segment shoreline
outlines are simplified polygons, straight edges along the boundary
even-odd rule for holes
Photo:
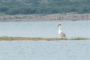
[[[59,22],[59,20],[55,20],[49,21],[50,20],[46,21],[0,21],[0,23],[3,22]],[[90,20],[76,20],[79,21],[90,21]],[[71,20],[60,20],[63,21],[73,21]]]
[[[35,38],[25,37],[12,37],[2,36],[4,37],[0,37],[0,41],[12,41],[19,40],[17,41],[26,40],[38,41],[41,40],[51,41],[64,40],[89,40],[90,38],[84,38],[80,37],[74,38],[37,38],[39,37]]]
[[[0,15],[0,22],[37,22],[50,21],[90,21],[90,14],[74,14],[69,13],[65,14],[36,14],[22,15]]]

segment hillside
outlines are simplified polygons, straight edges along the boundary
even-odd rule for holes
[[[49,14],[64,13],[68,13],[73,12],[81,14],[86,13],[90,13],[90,2],[89,4],[90,0],[0,0],[0,14],[17,15],[15,14]]]

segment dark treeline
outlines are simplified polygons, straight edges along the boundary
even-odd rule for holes
[[[90,0],[0,0],[0,13],[13,15],[16,14],[46,14],[61,13],[65,13],[74,12],[82,14],[85,13],[90,13]]]

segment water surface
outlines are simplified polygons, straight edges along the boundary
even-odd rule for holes
[[[90,21],[61,21],[55,22],[56,21],[52,22],[1,22],[0,25],[0,36],[5,36],[20,37],[45,37],[49,38],[47,37],[51,38],[54,37],[52,38],[57,38],[58,37],[59,38],[60,37],[58,33],[58,27],[57,26],[60,22],[62,24],[61,29],[65,34],[66,34],[67,38],[78,37],[88,37],[89,39],[90,35]]]
[[[85,40],[75,41],[67,40],[63,40],[61,41],[0,41],[0,60],[89,60],[90,58],[90,40]]]
[[[0,60],[89,60],[90,58],[90,40],[75,40],[77,41],[73,40],[74,41],[70,40],[61,40],[59,41],[0,41]],[[89,39],[90,35],[90,21],[63,21],[65,22],[62,21],[58,22],[6,22],[8,23],[3,22],[3,24],[1,21],[0,26],[0,36],[5,36],[22,37],[47,37],[51,38],[54,37],[52,38],[60,37],[58,33],[58,29],[57,25],[60,23],[62,24],[62,28],[61,26],[62,32],[63,30],[68,38],[77,37],[88,37]]]

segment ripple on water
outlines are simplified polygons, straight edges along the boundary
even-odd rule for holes
[[[86,60],[90,59],[90,40],[83,40],[77,41],[79,40],[74,41],[68,40],[64,40],[60,41],[0,41],[0,60],[38,60],[36,59],[41,60],[41,59],[44,60]]]

